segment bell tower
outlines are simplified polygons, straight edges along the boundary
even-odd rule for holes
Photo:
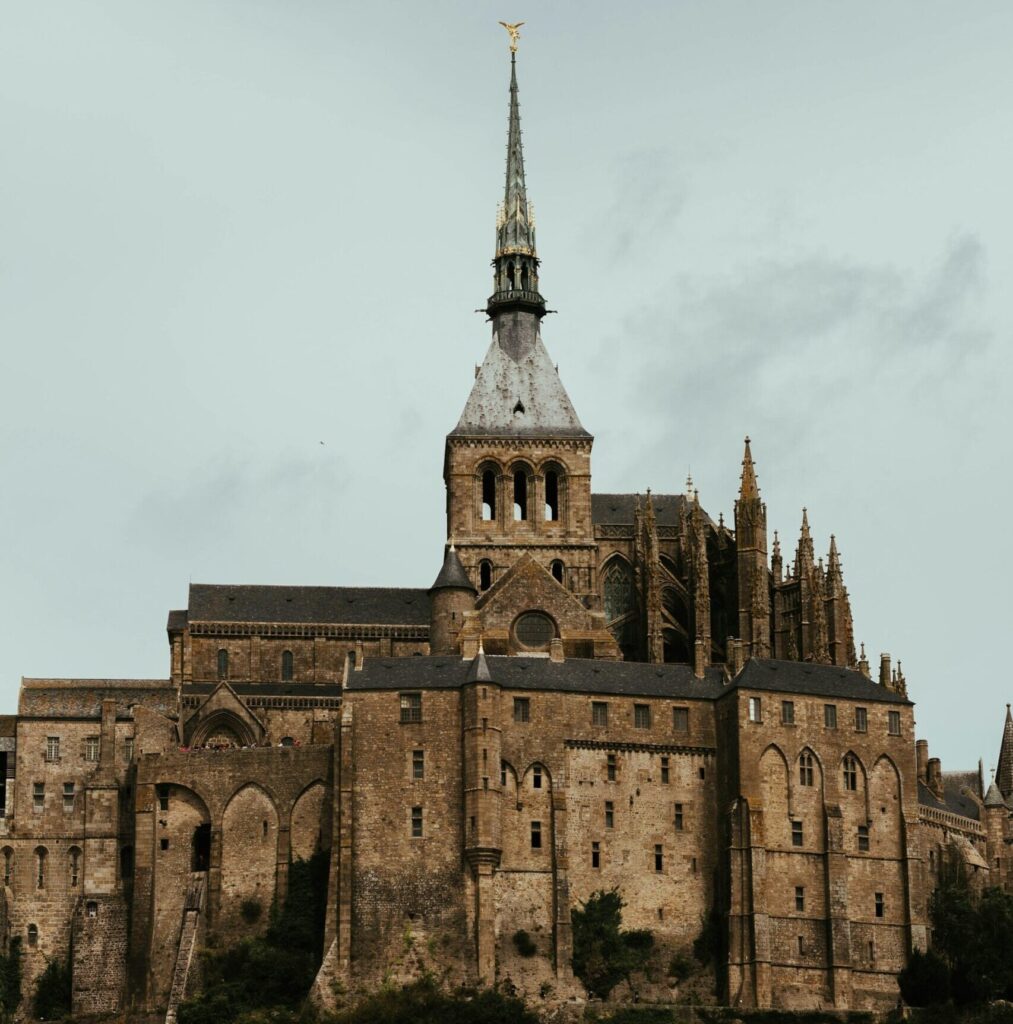
[[[590,461],[593,438],[582,426],[540,335],[546,309],[540,286],[533,211],[527,196],[519,112],[516,54],[511,52],[508,137],[505,194],[497,216],[492,292],[485,306],[493,338],[458,423],[446,440],[444,475],[447,491],[447,532],[465,570],[481,595],[526,553],[588,607],[598,606],[597,555],[591,518]]]

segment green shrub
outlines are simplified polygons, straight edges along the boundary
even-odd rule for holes
[[[16,936],[10,940],[7,954],[0,956],[0,1019],[6,1022],[12,1020],[21,1000],[22,962],[22,941],[20,936]]]
[[[472,996],[452,995],[443,992],[430,980],[424,980],[400,989],[384,989],[374,994],[354,1008],[341,1012],[334,1018],[335,1024],[437,1024],[538,1024],[537,1018],[521,1001],[492,990],[483,990]]]
[[[669,977],[673,978],[678,982],[685,980],[692,972],[692,965],[689,959],[685,955],[677,954],[671,958],[669,965],[668,972]]]
[[[621,927],[623,902],[617,890],[595,892],[580,908],[571,911],[573,938],[573,971],[591,995],[605,999],[617,984],[628,979],[633,972],[644,967],[653,950],[654,940],[650,931],[623,931]]]
[[[247,924],[253,924],[259,920],[262,915],[263,909],[259,900],[250,898],[243,900],[240,906],[240,915]]]
[[[537,946],[526,931],[522,929],[515,932],[513,936],[513,943],[520,955],[526,958],[533,957],[537,952]]]
[[[33,1017],[40,1020],[56,1020],[67,1016],[71,1013],[72,991],[72,972],[69,964],[58,960],[50,960],[42,974],[37,978],[32,1004]]]
[[[902,997],[908,1005],[920,1007],[938,1005],[949,1001],[951,986],[950,968],[942,958],[933,950],[923,953],[916,949],[912,954],[906,967],[901,971],[898,980]]]

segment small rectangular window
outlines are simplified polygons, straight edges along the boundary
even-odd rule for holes
[[[667,785],[670,781],[670,760],[668,756],[661,756],[661,783]]]
[[[674,826],[676,831],[680,831],[684,830],[684,807],[682,803],[675,803],[674,808]]]
[[[605,801],[605,810],[604,814],[605,818],[605,828],[610,829],[614,828],[614,805],[612,801]]]
[[[799,935],[797,938],[798,955],[803,956],[805,953],[805,940],[803,936]]]
[[[882,919],[885,915],[885,907],[884,894],[881,892],[875,892],[875,916]]]
[[[641,729],[648,729],[651,725],[651,709],[649,705],[641,704],[634,704],[634,727]]]
[[[782,700],[781,705],[781,713],[782,724],[794,724],[795,720],[795,713],[794,702],[789,700]]]
[[[532,770],[532,787],[535,789],[541,789],[542,787],[543,775],[541,766],[535,765]]]
[[[805,909],[805,891],[803,886],[795,886],[795,908],[797,912],[803,912]]]
[[[857,828],[857,847],[860,852],[868,852],[870,848],[870,834],[868,825],[859,825]]]
[[[423,834],[423,808],[420,806],[413,806],[411,809],[411,836],[414,838],[420,838]]]
[[[46,753],[45,760],[48,762],[58,762],[60,759],[60,738],[57,736],[48,736],[46,743]]]
[[[654,868],[655,872],[663,872],[663,847],[660,845],[655,845],[654,850]]]
[[[801,821],[792,821],[792,846],[797,847],[801,847],[804,845],[803,832],[803,825]]]
[[[837,729],[837,709],[835,704],[824,704],[824,720],[825,728],[830,729]]]
[[[85,760],[88,762],[97,762],[99,759],[100,741],[98,736],[91,736],[86,738],[85,743]]]
[[[501,787],[506,787],[507,783],[507,770],[505,762],[501,761],[500,776],[500,781]]]
[[[762,721],[761,714],[761,697],[750,697],[748,701],[748,720],[754,723],[758,723]]]
[[[673,731],[680,733],[689,733],[689,709],[686,707],[673,707]]]
[[[702,766],[698,769],[698,775],[699,779],[704,780],[706,779],[706,768]]]
[[[617,763],[615,754],[607,754],[607,781],[616,781],[617,775]]]
[[[530,721],[530,698],[513,698],[513,721],[523,723]]]
[[[45,783],[37,782],[33,784],[33,812],[42,812],[44,808],[45,788]]]
[[[163,851],[167,851],[169,848],[169,838],[160,838],[160,849]]]
[[[422,695],[419,693],[402,693],[399,698],[400,702],[400,723],[418,723],[422,721]]]
[[[542,845],[541,821],[531,821],[531,849],[541,849]]]
[[[855,731],[863,733],[867,731],[867,709],[863,707],[855,707]]]
[[[65,813],[72,813],[74,808],[75,786],[75,782],[66,782],[63,786],[63,809]]]
[[[897,736],[901,735],[901,716],[899,711],[888,711],[888,732],[890,735]]]
[[[170,791],[168,786],[163,785],[158,787],[158,791],[159,807],[160,811],[169,811],[169,803]]]
[[[416,780],[420,780],[424,779],[425,773],[424,750],[420,749],[414,749],[412,755],[412,778]]]
[[[600,868],[600,842],[592,842],[591,847],[591,864],[592,868],[596,869]]]
[[[608,726],[608,703],[596,701],[592,703],[592,724],[595,726]]]

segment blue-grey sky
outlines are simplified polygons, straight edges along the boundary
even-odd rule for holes
[[[995,760],[1010,685],[1002,667],[1009,634],[1011,365],[1013,6],[1006,0],[716,3],[547,0],[348,3],[335,0],[1,0],[0,5],[0,710],[14,711],[20,676],[166,676],[165,612],[185,605],[188,581],[428,586],[440,564],[444,536],[443,437],[455,423],[489,339],[479,308],[489,292],[495,206],[502,192],[509,64],[502,20],[523,21],[519,71],[529,193],[537,208],[543,291],[554,310],[542,333],[585,426],[595,434],[595,489],[679,491],[690,468],[707,510],[731,518],[744,434],[750,433],[770,525],[792,551],[805,504],[820,551],[836,533],[861,641],[902,659],[921,734],[950,769]]]

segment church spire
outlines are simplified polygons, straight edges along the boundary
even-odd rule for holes
[[[1006,714],[1000,751],[996,772],[996,781],[1004,797],[1008,799],[1013,792],[1013,715],[1011,715],[1010,705],[1007,703]]]
[[[539,319],[545,314],[545,302],[538,290],[538,260],[536,251],[533,207],[527,198],[516,72],[516,53],[511,51],[510,99],[505,190],[503,204],[498,210],[496,246],[494,261],[494,291],[487,304],[487,312],[491,318],[502,311],[523,310],[535,313]]]

